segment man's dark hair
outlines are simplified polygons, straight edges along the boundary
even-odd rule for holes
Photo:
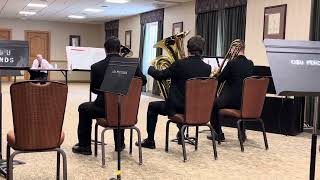
[[[204,50],[205,44],[205,39],[199,35],[197,35],[193,37],[188,40],[187,46],[188,50],[192,55],[201,56]]]
[[[108,38],[107,39],[104,44],[104,47],[107,53],[119,53],[120,51],[120,41],[117,37],[113,36],[112,36]]]

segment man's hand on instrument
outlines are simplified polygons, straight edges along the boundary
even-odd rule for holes
[[[153,66],[155,66],[155,62],[157,61],[154,60],[152,61],[151,61],[150,65]]]
[[[219,72],[219,68],[214,68],[213,72],[212,73],[215,77]]]

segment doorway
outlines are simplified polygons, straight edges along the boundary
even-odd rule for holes
[[[154,80],[151,76],[148,75],[148,68],[150,67],[151,63],[156,57],[156,48],[153,48],[154,44],[156,44],[158,40],[158,22],[154,22],[150,23],[147,23],[146,25],[145,34],[143,54],[143,63],[142,68],[143,66],[143,75],[144,73],[147,77],[146,92],[148,92],[152,93],[153,88]]]
[[[45,31],[25,31],[25,38],[27,42],[28,40],[29,46],[29,65],[31,68],[34,59],[36,59],[36,55],[39,54],[41,54],[45,60],[46,59],[50,64],[50,33]],[[29,73],[25,73],[24,76],[25,80],[27,80],[31,77],[29,77]]]

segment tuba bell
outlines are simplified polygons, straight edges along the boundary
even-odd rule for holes
[[[159,70],[163,70],[168,68],[169,67],[176,61],[182,59],[186,57],[184,49],[184,38],[188,35],[190,31],[186,31],[188,32],[182,32],[164,39],[156,43],[153,47],[155,48],[159,48],[164,49],[167,54],[166,56],[162,55],[155,58],[157,59],[153,60],[155,69]],[[168,98],[168,94],[171,82],[170,80],[165,80],[161,81],[157,81],[158,86],[160,90],[162,96],[166,99]]]
[[[222,71],[222,70],[225,65],[225,64],[234,59],[237,57],[241,49],[243,43],[242,40],[238,39],[236,39],[231,43],[229,48],[224,58],[224,59],[217,72],[212,72],[210,76],[211,77],[215,77],[219,76]],[[219,86],[217,93],[217,96],[219,96],[222,91],[222,90],[224,86],[225,82],[222,82]]]

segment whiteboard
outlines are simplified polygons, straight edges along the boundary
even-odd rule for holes
[[[74,70],[72,69],[86,70],[90,70],[91,65],[102,60],[106,58],[106,54],[104,48],[81,47],[80,47],[66,46],[66,53],[67,55],[68,69]]]

